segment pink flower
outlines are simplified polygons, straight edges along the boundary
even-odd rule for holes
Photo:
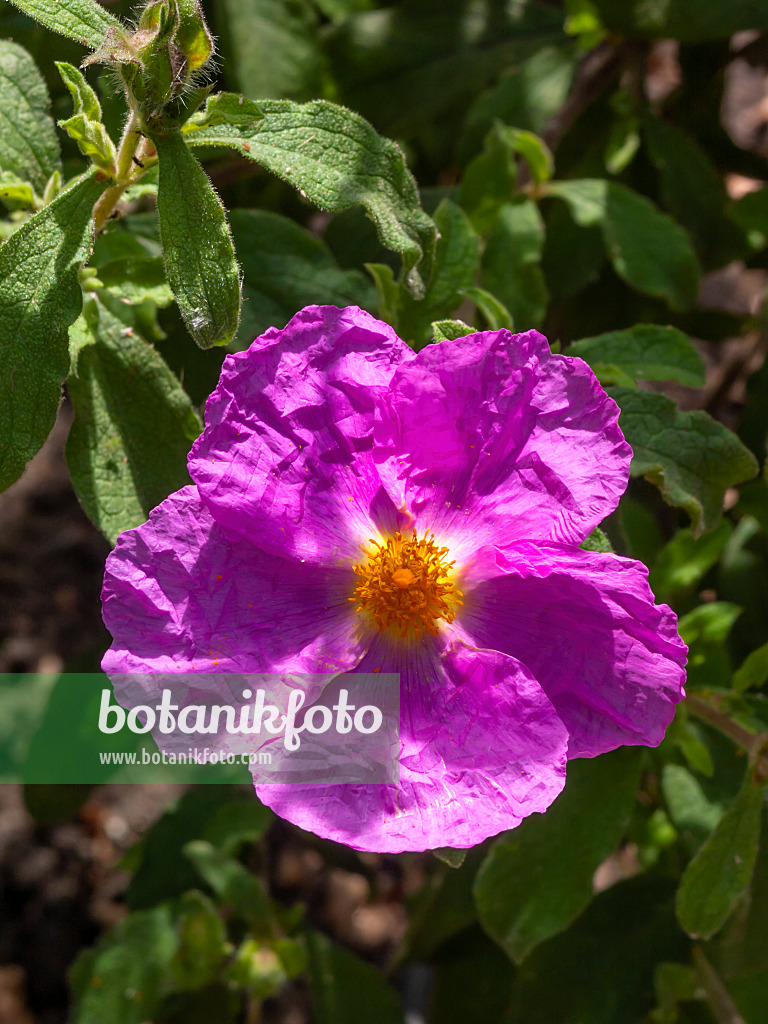
[[[140,528],[123,533],[108,561],[103,598],[105,620],[115,639],[103,662],[106,671],[383,671],[400,673],[402,758],[400,786],[258,786],[259,798],[297,825],[356,848],[391,852],[472,845],[548,807],[564,786],[567,757],[592,757],[623,744],[658,744],[683,694],[685,651],[671,609],[655,605],[643,564],[617,555],[588,553],[578,546],[616,506],[627,484],[631,452],[617,424],[618,410],[583,361],[553,354],[539,333],[485,332],[427,347],[416,356],[389,327],[356,308],[308,307],[281,330],[270,329],[244,352],[228,356],[188,464],[194,484],[168,497]]]

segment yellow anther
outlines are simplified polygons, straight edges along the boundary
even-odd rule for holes
[[[359,579],[352,601],[357,603],[359,613],[382,632],[391,631],[402,638],[419,636],[424,633],[437,634],[437,620],[452,622],[463,597],[452,581],[454,561],[447,561],[448,548],[435,546],[434,537],[427,531],[420,540],[414,531],[410,538],[397,533],[383,543],[370,539],[372,550],[364,550],[368,560],[353,567]]]

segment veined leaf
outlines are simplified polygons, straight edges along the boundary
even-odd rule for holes
[[[704,386],[705,374],[703,360],[689,338],[678,329],[654,324],[640,324],[626,330],[611,332],[573,342],[566,353],[584,359],[592,368],[604,384],[621,383],[615,369],[633,380],[673,380],[691,387]]]
[[[78,271],[90,254],[93,227],[92,208],[108,184],[90,174],[78,180],[44,209],[24,224],[0,248],[0,436],[4,437],[0,455],[0,489],[6,488],[22,473],[28,460],[37,452],[53,426],[61,395],[61,386],[69,370],[67,329],[77,318],[83,305]]]
[[[424,278],[428,279],[436,238],[435,225],[421,207],[415,182],[396,143],[379,135],[371,125],[356,113],[322,100],[301,104],[286,100],[259,102],[264,118],[251,126],[219,125],[192,132],[187,137],[190,146],[222,146],[234,149],[291,183],[314,204],[323,210],[338,211],[354,205],[362,205],[375,222],[382,243],[402,255],[406,281],[414,297],[424,296]]]
[[[106,35],[111,29],[122,30],[122,25],[94,0],[11,0],[21,11],[53,31],[75,40],[92,49],[98,48]]]
[[[228,343],[236,333],[240,312],[240,282],[231,235],[223,207],[206,174],[189,150],[183,136],[178,132],[152,136],[159,158],[158,210],[167,277],[188,330],[201,349]]]
[[[50,177],[61,168],[58,139],[49,111],[50,101],[44,81],[32,57],[20,46],[8,40],[0,40],[0,92],[2,99],[0,110],[0,170],[10,172],[23,181],[28,181],[41,196]]]
[[[722,513],[723,498],[727,488],[750,479],[757,473],[758,467],[753,455],[732,432],[702,411],[681,412],[674,401],[663,395],[629,388],[611,388],[609,392],[621,407],[620,426],[634,453],[631,468],[632,475],[646,477],[658,486],[668,503],[685,509],[691,517],[693,538],[717,525]]]
[[[81,72],[71,64],[64,62],[55,62],[62,79],[72,97],[74,106],[74,114],[83,114],[88,120],[97,121],[101,120],[101,107],[97,96]]]
[[[145,522],[150,511],[171,493],[189,483],[186,462],[187,453],[202,426],[190,400],[158,352],[120,318],[120,301],[107,298],[112,308],[101,302],[91,301],[72,332],[72,370],[68,384],[76,416],[67,442],[67,459],[76,492],[91,521],[114,543],[119,533]]]

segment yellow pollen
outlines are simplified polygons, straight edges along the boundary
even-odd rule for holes
[[[409,538],[398,532],[384,542],[370,540],[373,550],[364,550],[368,560],[353,567],[359,579],[352,601],[358,603],[357,611],[371,621],[381,632],[390,630],[401,637],[419,637],[422,633],[437,634],[437,622],[442,619],[449,624],[455,617],[457,607],[462,605],[461,594],[451,579],[454,562],[447,560],[448,548],[437,546],[429,530],[419,539],[415,531]]]

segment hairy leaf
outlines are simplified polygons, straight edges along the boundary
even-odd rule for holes
[[[239,275],[231,236],[223,207],[207,176],[187,147],[184,137],[177,131],[166,135],[156,134],[152,136],[159,157],[158,209],[165,264],[169,284],[175,296],[187,329],[201,348],[228,343],[236,333],[240,312],[240,290]]]
[[[89,120],[97,121],[101,120],[101,107],[97,96],[81,72],[71,64],[64,62],[55,62],[62,79],[73,99],[75,114],[82,114]]]
[[[50,101],[44,81],[31,56],[20,46],[8,40],[0,40],[0,93],[2,100],[0,107],[0,169],[13,174],[23,181],[29,181],[37,193],[42,195],[49,177],[61,169],[58,140],[49,111]]]
[[[67,442],[67,459],[76,492],[89,518],[114,543],[119,533],[145,522],[150,512],[173,491],[190,483],[185,461],[191,444],[203,428],[190,400],[158,352],[119,318],[119,302],[114,311],[99,301],[81,316],[72,355],[73,368],[68,385],[76,416]]]
[[[753,770],[749,767],[743,785],[717,826],[690,863],[683,875],[677,897],[676,910],[681,924],[691,937],[708,939],[720,929],[749,885],[757,855],[764,784],[753,777]]]
[[[24,13],[53,31],[75,40],[92,49],[98,48],[110,30],[122,30],[121,23],[94,0],[10,0]]]
[[[67,330],[77,318],[83,304],[78,272],[90,253],[93,227],[92,208],[107,184],[88,175],[75,182],[46,208],[28,221],[0,247],[0,435],[4,439],[0,451],[0,489],[6,489],[23,471],[27,461],[36,453],[52,428],[61,396],[61,386],[69,370]]]
[[[158,257],[150,257],[145,254],[143,258],[128,257],[111,260],[98,268],[98,278],[104,286],[113,290],[122,300],[132,304],[150,302],[159,307],[165,307],[173,301],[173,295],[166,282],[162,259]]]
[[[607,253],[617,274],[638,291],[665,299],[674,309],[685,309],[692,305],[697,297],[699,269],[697,260],[685,230],[670,217],[660,211],[646,198],[622,185],[599,179],[548,182],[547,194],[561,198],[566,201],[575,220],[582,227],[600,226]]]
[[[705,381],[705,371],[702,358],[687,336],[677,329],[654,324],[640,324],[626,330],[609,332],[601,335],[576,341],[569,346],[567,354],[584,359],[604,384],[625,383],[619,376],[624,375],[632,380],[673,380],[691,387],[702,387]]]
[[[192,132],[188,137],[189,145],[222,146],[232,148],[288,181],[322,210],[336,211],[360,204],[375,221],[382,243],[402,255],[406,280],[414,297],[423,296],[425,288],[421,273],[428,277],[436,239],[435,225],[421,207],[415,182],[396,143],[382,137],[358,114],[322,100],[301,105],[285,100],[260,102],[264,118],[251,126],[220,125]]]
[[[94,164],[110,174],[114,174],[117,157],[114,145],[105,128],[100,122],[90,120],[82,113],[65,120],[58,121],[59,125],[76,143],[82,154],[92,160]]]
[[[646,477],[658,486],[669,503],[684,508],[691,517],[694,538],[717,525],[722,513],[723,498],[727,488],[752,478],[757,472],[757,461],[733,433],[704,412],[681,412],[672,400],[663,395],[627,388],[611,388],[610,393],[621,407],[620,426],[634,453],[631,468],[632,475]]]
[[[535,946],[569,926],[588,904],[593,896],[592,878],[597,867],[615,849],[628,824],[635,799],[643,752],[627,748],[599,758],[569,762],[566,788],[544,815],[533,815],[495,844],[475,880],[475,895],[482,925],[516,963],[522,962]]]

